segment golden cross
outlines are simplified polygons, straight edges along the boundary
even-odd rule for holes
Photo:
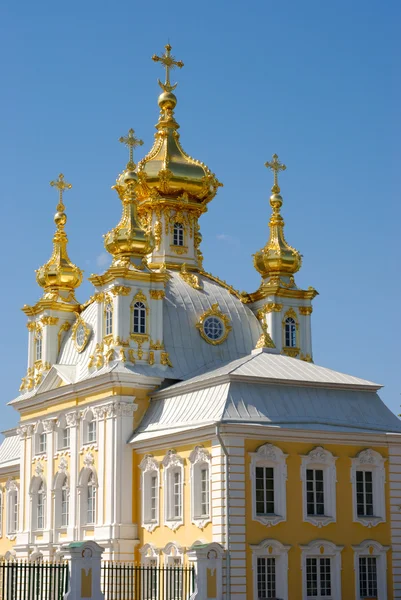
[[[57,212],[61,212],[64,210],[63,197],[64,190],[71,189],[73,185],[64,181],[64,175],[60,172],[58,180],[54,181],[51,181],[50,184],[52,187],[56,187],[59,191],[59,203],[57,207]]]
[[[172,48],[170,44],[165,45],[165,54],[160,57],[156,55],[152,55],[152,60],[156,62],[161,62],[165,66],[166,74],[166,80],[164,84],[159,80],[158,81],[161,88],[166,92],[171,92],[176,88],[177,84],[171,85],[170,78],[170,70],[176,67],[181,69],[185,64],[181,61],[176,61],[174,57],[171,54],[171,50]]]
[[[280,189],[278,185],[278,172],[286,170],[286,165],[282,164],[278,159],[278,155],[274,154],[272,158],[274,159],[270,162],[269,161],[265,163],[265,166],[270,169],[274,172],[274,184],[272,190],[275,193],[279,193]]]
[[[135,133],[132,127],[129,131],[127,136],[119,138],[119,142],[125,144],[129,149],[129,162],[127,166],[133,169],[136,166],[133,160],[133,152],[135,147],[144,145],[141,139],[135,137]]]

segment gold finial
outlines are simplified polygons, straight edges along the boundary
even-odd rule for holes
[[[159,80],[158,81],[161,88],[166,92],[171,92],[177,87],[177,83],[171,86],[170,77],[170,70],[176,67],[181,69],[185,64],[181,61],[176,61],[174,57],[171,54],[171,50],[172,48],[170,44],[165,45],[165,54],[160,57],[156,55],[156,54],[152,56],[152,60],[156,62],[160,62],[164,65],[166,72],[165,76],[166,80],[164,84]]]
[[[143,145],[143,141],[140,139],[135,137],[134,129],[131,128],[129,131],[127,136],[123,136],[119,138],[119,142],[125,144],[129,149],[129,161],[127,165],[127,168],[132,170],[136,168],[133,158],[133,154],[134,148]]]
[[[70,189],[72,188],[72,184],[68,183],[64,181],[64,175],[60,172],[58,179],[59,180],[54,180],[50,182],[50,185],[57,188],[59,192],[59,202],[57,206],[57,212],[63,212],[65,208],[64,204],[63,203],[63,194],[65,190]]]
[[[265,166],[273,171],[274,175],[274,184],[271,191],[274,193],[278,194],[280,192],[280,188],[278,184],[278,172],[286,170],[287,167],[278,160],[278,155],[274,154],[272,158],[274,159],[270,162],[268,160],[265,164]]]

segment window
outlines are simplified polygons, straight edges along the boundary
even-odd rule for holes
[[[211,456],[207,450],[201,446],[196,446],[189,456],[189,460],[191,464],[191,521],[202,530],[211,519],[210,502],[210,472]]]
[[[252,519],[266,525],[274,525],[282,521],[286,520],[286,490],[287,470],[286,461],[287,455],[284,454],[281,449],[270,444],[264,444],[254,453],[250,453],[251,458],[250,473],[252,484]]]
[[[212,316],[206,318],[203,323],[203,329],[206,337],[211,340],[214,341],[220,340],[223,336],[225,331],[223,321],[217,317]]]
[[[303,586],[303,600],[331,600],[339,598],[341,593],[341,552],[344,546],[337,546],[333,543],[322,540],[316,540],[305,546],[301,546],[302,554]]]
[[[352,459],[351,478],[353,489],[353,509],[354,521],[369,527],[374,526],[386,520],[385,497],[385,459],[377,452],[369,448],[358,453],[356,457]]]
[[[306,474],[307,496],[307,515],[324,515],[324,477],[322,469],[307,469]]]
[[[183,485],[184,463],[182,458],[173,450],[169,450],[163,460],[162,463],[164,467],[164,502],[165,512],[164,516],[165,524],[175,531],[183,522]]]
[[[375,540],[366,540],[358,546],[353,546],[354,554],[354,559],[356,594],[356,599],[361,600],[367,598],[374,598],[378,600],[387,600],[387,567],[386,554],[390,546],[383,546]]]
[[[251,545],[254,587],[254,596],[255,600],[283,598],[288,599],[288,552],[291,546],[285,546],[278,541],[271,539],[267,539],[256,545]]]
[[[301,479],[303,483],[303,517],[305,521],[320,527],[336,521],[336,469],[335,464],[336,458],[328,451],[321,447],[317,447],[310,451],[308,455],[302,457],[301,474]]]
[[[142,302],[134,302],[133,319],[133,333],[142,334],[146,334],[146,305]]]
[[[112,302],[107,302],[105,308],[105,336],[112,335],[113,331],[113,307],[111,303]]]
[[[65,481],[61,489],[61,527],[68,527],[69,511],[69,491],[67,485],[67,478],[65,478]]]
[[[86,524],[95,524],[96,506],[96,485],[95,478],[93,472],[89,476],[87,484],[87,494],[86,517]]]
[[[35,361],[37,361],[42,360],[43,340],[42,329],[38,328],[35,333]]]
[[[184,244],[184,228],[182,224],[180,223],[176,223],[174,224],[173,233],[173,245],[178,246],[183,246]]]
[[[13,540],[18,530],[18,509],[19,511],[18,494],[19,494],[18,485],[16,481],[12,479],[8,479],[6,486],[6,535]]]
[[[96,411],[91,409],[87,409],[84,417],[82,421],[82,434],[83,444],[96,444],[97,438],[97,421],[94,412]]]
[[[37,491],[36,508],[36,529],[40,530],[44,529],[45,515],[45,493],[43,481],[42,480]]]
[[[97,421],[93,420],[89,422],[88,421],[87,434],[87,441],[88,443],[92,443],[96,441],[96,422]]]
[[[38,453],[45,453],[46,451],[46,433],[42,433],[38,434]]]
[[[69,465],[63,456],[58,465],[58,472],[55,477],[53,486],[54,492],[54,502],[55,524],[56,528],[66,528],[69,523],[69,478],[67,469]]]
[[[290,317],[288,317],[285,321],[285,346],[290,347],[296,347],[297,343],[296,338],[296,323],[294,319]]]
[[[67,426],[66,428],[63,428],[61,432],[61,448],[68,448],[70,445],[70,430]]]
[[[141,462],[139,466],[142,472],[141,483],[142,507],[142,526],[148,531],[153,531],[159,524],[159,462],[151,455],[146,455]]]

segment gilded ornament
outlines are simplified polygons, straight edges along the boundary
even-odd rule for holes
[[[266,348],[274,348],[276,347],[272,339],[267,330],[267,325],[264,323],[262,326],[263,331],[258,340],[256,344],[255,349]]]
[[[133,349],[129,349],[128,351],[128,355],[129,361],[130,362],[133,364],[135,364],[135,360],[134,351]]]
[[[59,318],[58,317],[50,316],[43,316],[42,318],[41,316],[40,322],[45,326],[51,326],[55,325],[59,322]]]
[[[149,365],[153,365],[155,361],[154,353],[153,351],[149,351],[148,362]]]
[[[187,266],[185,262],[181,267],[180,274],[181,278],[189,285],[193,288],[199,290],[203,289],[202,288],[199,281],[199,277],[195,274],[187,270]]]
[[[60,350],[61,346],[62,339],[62,334],[65,332],[69,331],[71,325],[70,323],[66,321],[61,326],[58,332],[58,351]]]
[[[30,321],[32,322],[28,322],[26,325],[29,331],[35,331],[37,326],[37,323],[34,321]]]
[[[155,241],[155,251],[158,251],[160,248],[162,237],[162,223],[158,220],[157,220],[154,225],[153,233]]]
[[[300,355],[300,359],[306,362],[314,363],[311,355],[309,354],[304,355],[302,352]]]
[[[228,335],[232,328],[230,324],[229,317],[222,312],[219,307],[217,303],[213,303],[211,308],[206,311],[199,317],[199,322],[195,325],[204,340],[208,343],[213,345],[217,345],[223,343],[227,339]],[[224,324],[222,336],[219,339],[213,340],[209,338],[206,334],[204,330],[204,322],[207,318],[212,316],[217,317]]]
[[[131,293],[131,288],[128,286],[116,285],[110,289],[110,293],[114,296],[127,296]]]
[[[262,308],[257,311],[257,317],[259,320],[263,319],[264,315],[268,313],[275,312],[279,312],[283,309],[283,305],[279,303],[271,302],[270,302],[263,305]]]
[[[148,292],[150,293],[150,297],[155,300],[162,300],[165,296],[165,291],[163,290],[154,290],[152,289]]]
[[[114,348],[110,348],[106,351],[105,355],[105,359],[106,365],[110,365],[108,364],[113,360],[114,356]]]
[[[81,316],[78,316],[77,319],[72,327],[72,339],[75,347],[78,353],[81,353],[85,348],[89,340],[91,330],[88,324],[83,320]]]
[[[287,310],[285,314],[282,322],[283,326],[285,325],[286,321],[286,319],[291,318],[295,321],[296,326],[297,330],[299,327],[298,318],[297,314],[293,308],[291,308]]]
[[[284,354],[287,356],[294,358],[296,358],[298,355],[300,351],[299,348],[293,347],[283,347],[282,352]]]
[[[119,357],[122,362],[126,362],[126,357],[125,352],[123,348],[122,347],[119,351]]]
[[[313,307],[311,306],[300,306],[298,309],[300,314],[303,315],[308,316],[306,315],[311,315],[313,311]]]
[[[150,342],[150,349],[153,350],[160,350],[164,349],[164,343],[159,340],[158,340],[155,342],[154,343],[151,339]]]
[[[158,82],[160,86],[164,92],[172,92],[176,88],[177,84],[171,85],[170,78],[170,71],[176,67],[181,69],[185,64],[181,61],[176,61],[174,57],[171,54],[171,50],[172,48],[170,44],[165,45],[165,54],[161,56],[153,55],[152,60],[156,62],[160,62],[165,68],[165,80],[166,78],[164,85],[159,79]]]
[[[141,291],[143,290],[139,290],[135,295],[133,299],[136,302],[141,302],[145,303],[147,302],[147,298],[143,292]]]
[[[130,333],[130,339],[132,339],[134,341],[140,346],[146,341],[149,339],[149,335],[147,334],[136,334],[132,333],[131,335]]]
[[[175,254],[180,255],[187,254],[188,252],[188,247],[184,246],[172,245],[170,245],[170,248]]]
[[[127,146],[129,150],[129,161],[127,165],[127,170],[133,171],[136,167],[134,162],[133,155],[134,148],[138,147],[143,145],[143,141],[135,137],[135,133],[132,127],[129,131],[127,136],[119,138],[119,142]]]
[[[160,357],[160,361],[163,366],[166,366],[173,367],[169,357],[169,353],[167,352],[162,352]]]

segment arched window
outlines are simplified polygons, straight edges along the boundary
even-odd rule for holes
[[[111,335],[113,332],[113,308],[111,302],[107,302],[105,306],[105,335]]]
[[[37,490],[36,509],[36,528],[39,530],[44,529],[45,517],[45,493],[44,484],[42,480]]]
[[[173,245],[178,246],[183,246],[184,244],[184,228],[182,224],[180,223],[174,223],[173,232]]]
[[[192,522],[197,526],[202,528],[210,521],[211,517],[210,502],[211,498],[210,494],[211,490],[210,481],[210,471],[211,455],[201,446],[196,446],[194,450],[190,454],[189,458],[191,465],[191,514]]]
[[[291,317],[287,317],[285,320],[285,346],[294,348],[297,344],[297,338],[296,333],[297,325],[295,319]]]
[[[17,532],[18,528],[18,520],[19,498],[19,491],[17,482],[13,479],[9,478],[6,484],[6,536],[13,538]]]
[[[144,303],[138,301],[134,303],[133,318],[133,333],[140,334],[146,334],[146,307]]]
[[[93,471],[89,476],[87,484],[87,493],[86,516],[86,524],[94,524],[96,516],[96,483]]]
[[[36,330],[35,337],[35,361],[37,361],[42,360],[42,356],[43,342],[42,330],[40,328]]]
[[[67,478],[65,475],[63,484],[61,488],[61,527],[68,527],[69,511],[69,491]]]
[[[69,495],[70,491],[69,486],[69,477],[67,469],[68,464],[64,456],[60,461],[58,468],[59,470],[54,479],[54,491],[55,505],[54,503],[55,511],[55,524],[56,528],[67,528],[69,521]]]

